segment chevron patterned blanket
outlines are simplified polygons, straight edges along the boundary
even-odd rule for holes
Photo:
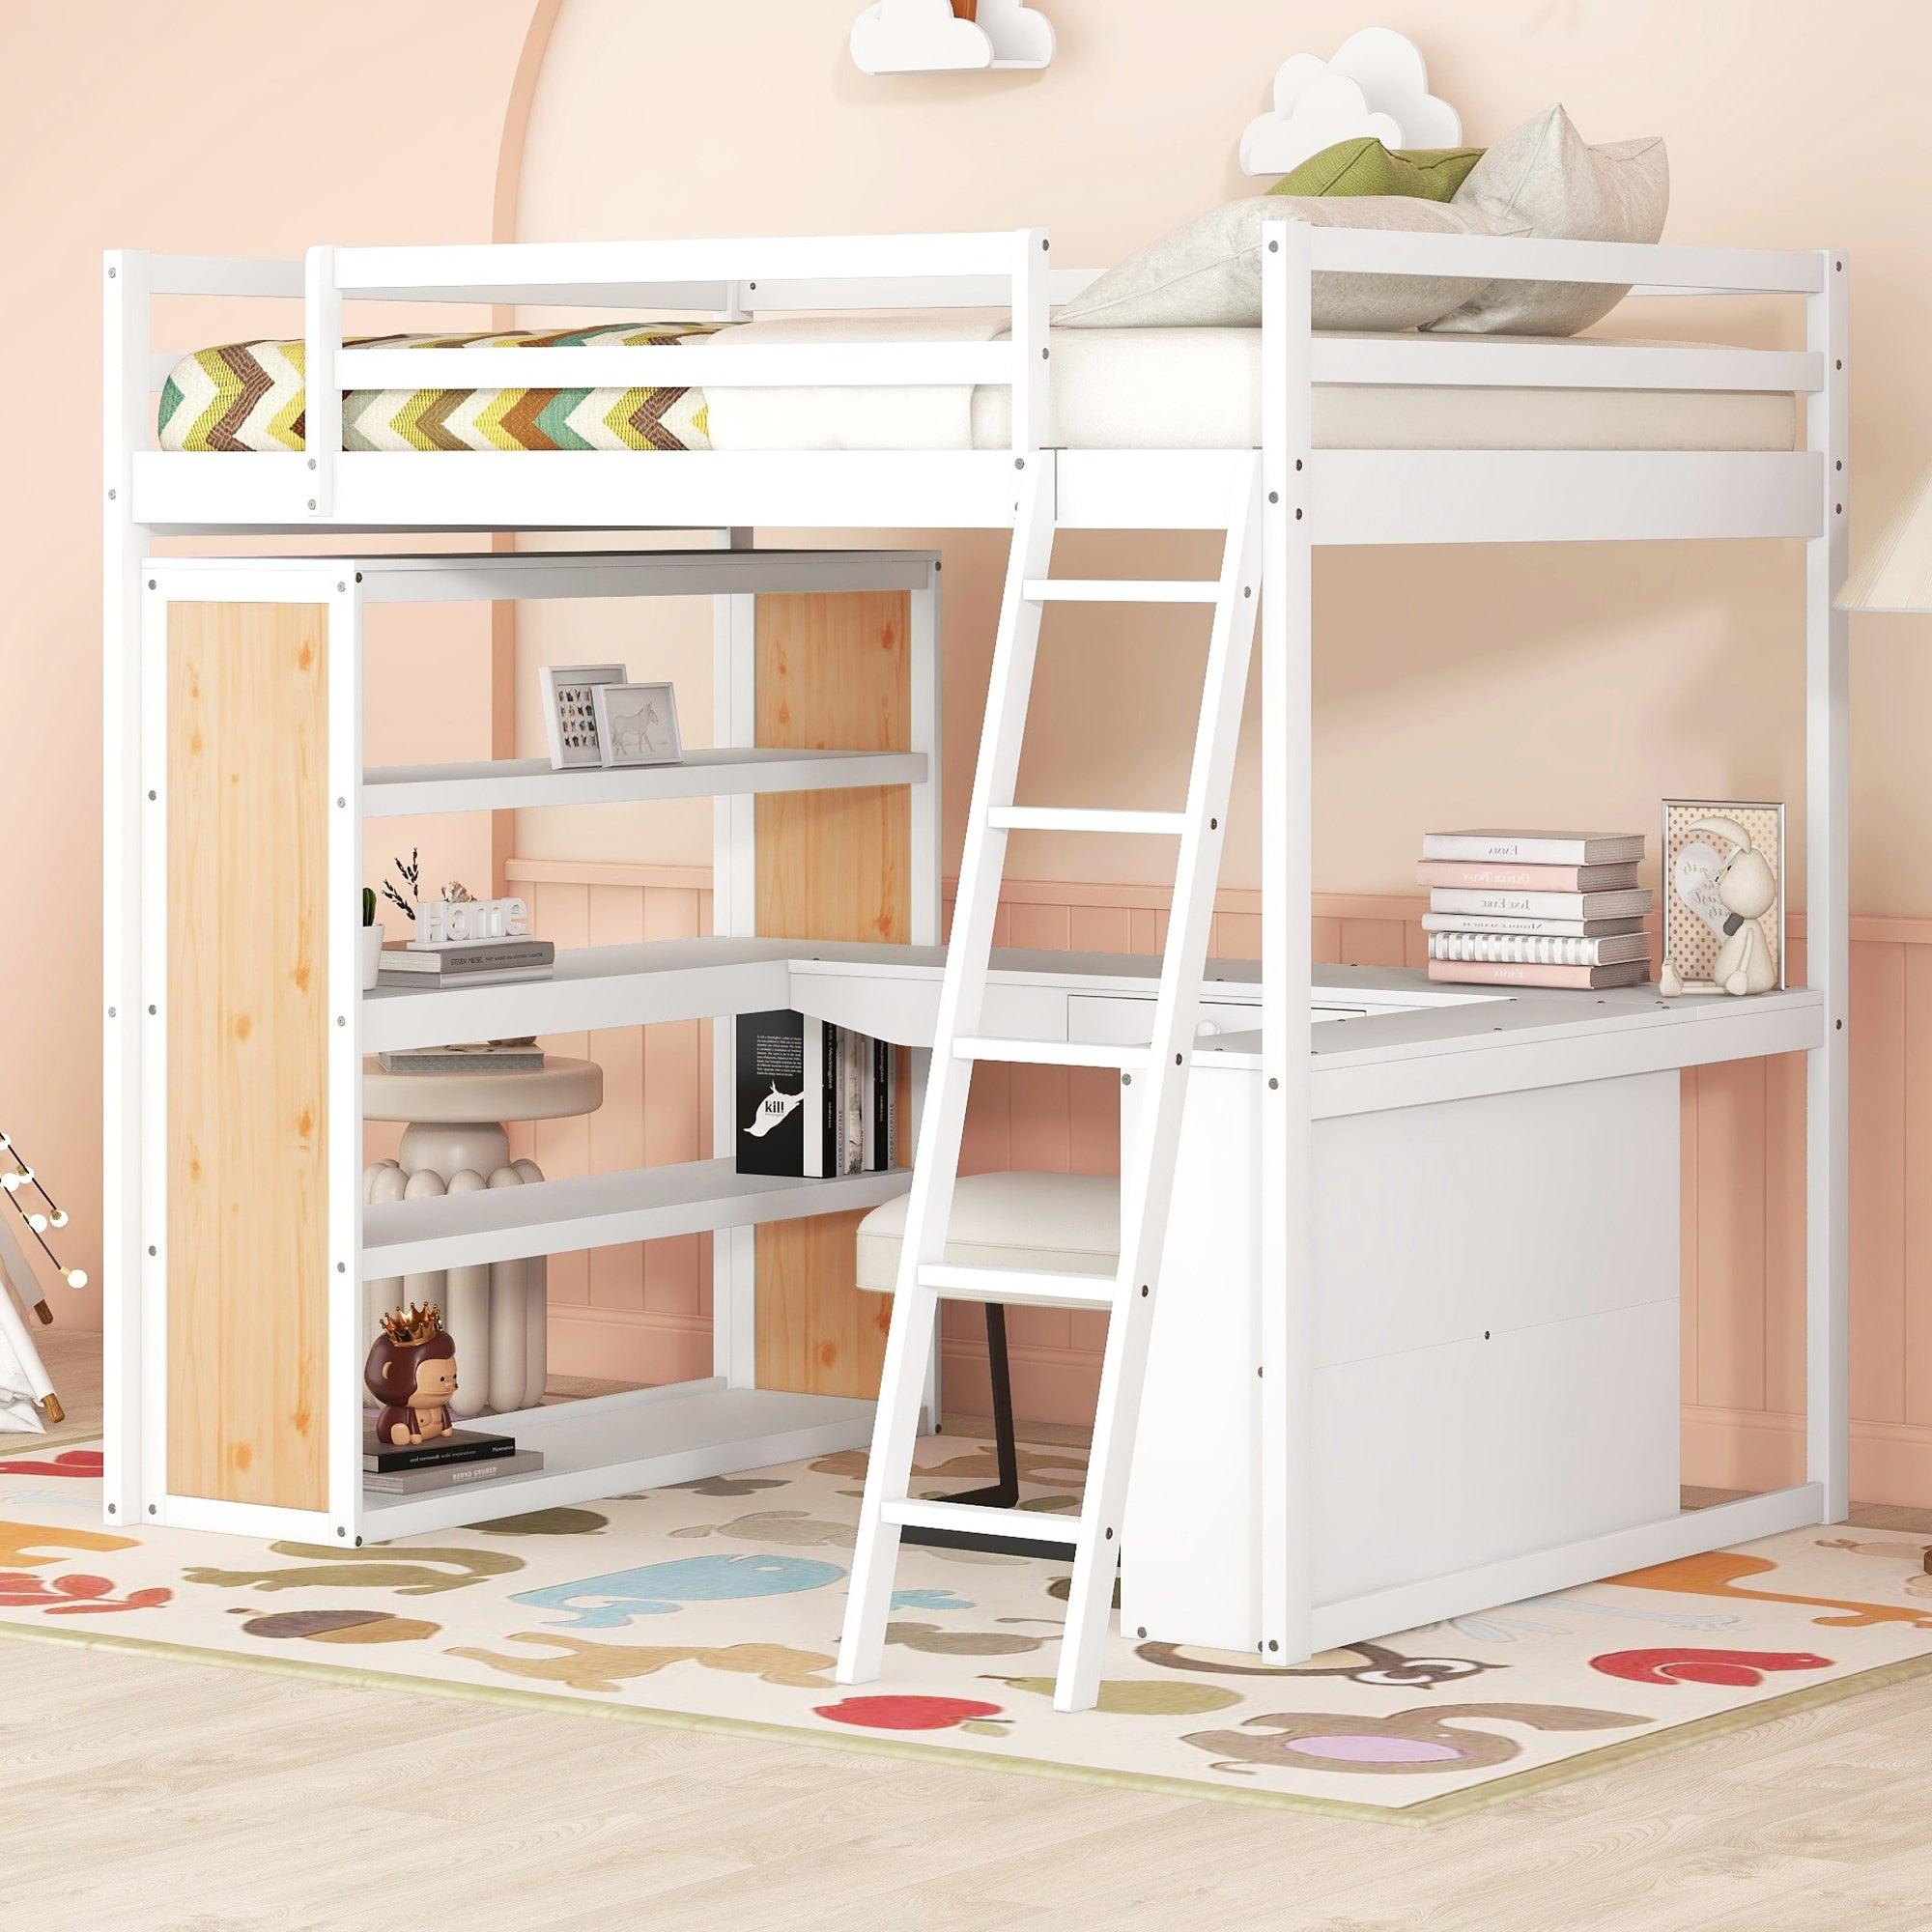
[[[443,389],[351,391],[343,398],[343,447],[348,451],[698,450],[710,448],[704,392],[696,386],[625,389]],[[201,349],[176,362],[162,390],[157,420],[159,448],[179,452],[300,452],[305,446],[304,344],[299,340],[264,340]],[[344,346],[387,349],[431,348],[611,347],[670,344],[716,328],[709,323],[628,323],[584,329],[404,335],[361,339]]]

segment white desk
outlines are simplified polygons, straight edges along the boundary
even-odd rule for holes
[[[1747,1001],[1661,1001],[1651,987],[1598,994],[1513,994],[1434,985],[1413,971],[1330,968],[1315,992],[1313,1455],[1286,1480],[1306,1486],[1317,1648],[1370,1637],[1661,1559],[1650,1551],[1681,1522],[1684,1551],[1723,1538],[1679,1511],[1679,1068],[1817,1045],[1823,1030],[1820,997],[1802,988]],[[1190,1088],[1122,1543],[1122,1627],[1136,1637],[1251,1652],[1261,1642],[1261,1569],[1272,1486],[1263,1465],[1263,1307],[1287,1288],[1260,1277],[1262,1067],[1254,968],[1214,965]],[[1148,1037],[1153,962],[1003,953],[992,981],[987,1028],[1005,1035],[1124,1042]],[[883,966],[794,958],[791,1001],[805,1010],[918,1042],[930,1038],[938,965],[904,955]],[[1764,1533],[1743,1503],[1742,1534]]]

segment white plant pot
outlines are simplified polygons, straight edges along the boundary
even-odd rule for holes
[[[385,935],[385,928],[381,923],[359,927],[361,978],[363,991],[374,990],[378,983],[381,954]]]

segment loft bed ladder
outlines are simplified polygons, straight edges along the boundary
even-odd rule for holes
[[[1054,1703],[1065,1712],[1095,1704],[1169,1206],[1259,599],[1261,565],[1261,458],[1246,452],[1229,463],[1225,545],[1217,578],[1184,581],[1052,579],[1056,528],[1049,471],[1025,482],[1016,515],[938,1013],[930,1084],[919,1140],[837,1673],[838,1683],[867,1682],[880,1673],[897,1550],[904,1532],[940,1531],[948,1541],[1065,1546],[1065,1517],[910,1495],[914,1449],[942,1300],[1104,1309],[1109,1319],[1086,1488],[1073,1547],[1073,1575]],[[1179,856],[1150,1045],[1114,1047],[985,1037],[982,1016],[1009,834],[1021,829],[1177,838]],[[1213,617],[1185,799],[1179,811],[1018,807],[1014,795],[1044,609],[1057,602],[1212,606]],[[1111,1276],[950,1265],[945,1258],[973,1066],[981,1062],[1113,1068],[1146,1083],[1123,1147],[1119,1257]]]

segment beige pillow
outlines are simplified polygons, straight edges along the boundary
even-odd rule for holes
[[[1518,223],[1537,238],[1655,243],[1662,234],[1669,193],[1667,152],[1659,137],[1591,147],[1582,140],[1560,104],[1515,129],[1489,149],[1459,188],[1452,206],[1474,208],[1498,220]],[[1497,281],[1430,327],[1437,331],[1570,335],[1602,318],[1628,293],[1628,285]]]
[[[1494,218],[1482,210],[1406,196],[1315,197],[1269,195],[1236,200],[1185,224],[1117,265],[1055,317],[1060,327],[1257,327],[1262,321],[1262,233],[1264,222],[1286,218],[1321,226],[1499,236],[1526,233],[1526,223]],[[1477,278],[1323,272],[1313,277],[1314,327],[1328,329],[1389,330],[1414,328],[1444,314],[1487,285]]]

